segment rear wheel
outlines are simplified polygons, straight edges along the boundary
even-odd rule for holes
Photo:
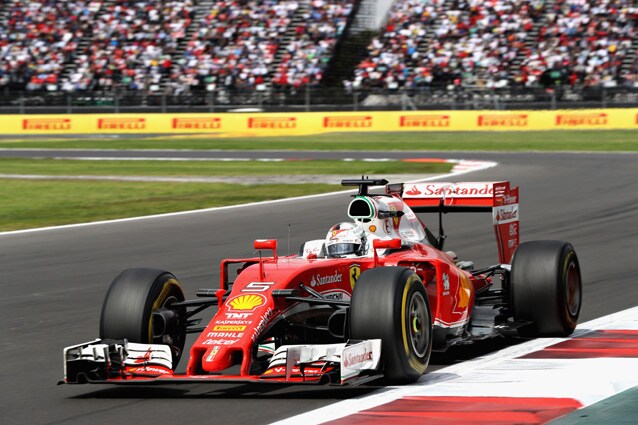
[[[566,336],[572,333],[577,324],[582,300],[582,286],[579,262],[573,246],[567,242],[547,240],[548,241],[531,241],[520,244],[514,254],[512,262],[510,291],[515,320],[532,321],[531,325],[519,329],[522,335],[531,337],[552,336]]]
[[[384,374],[388,381],[394,383],[412,383],[425,373],[430,357],[432,345],[432,323],[428,299],[422,282],[414,272],[406,268],[398,267],[382,267],[368,270],[361,274],[354,289],[350,309],[350,334],[352,339],[381,339]]]
[[[126,339],[131,342],[165,344],[170,346],[173,356],[173,369],[177,366],[182,353],[185,342],[186,330],[185,312],[183,308],[171,308],[172,304],[184,300],[183,292],[177,279],[171,273],[160,270],[140,268],[126,270],[116,277],[112,283],[106,295],[102,309],[100,325],[100,339]]]

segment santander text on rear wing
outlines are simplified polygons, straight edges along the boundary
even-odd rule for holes
[[[518,187],[511,188],[509,182],[461,182],[457,183],[443,182],[409,183],[404,184],[401,195],[405,203],[415,212],[437,212],[441,213],[454,212],[492,212],[494,229],[498,247],[499,259],[500,263],[510,263],[513,254],[519,243],[519,232]]]

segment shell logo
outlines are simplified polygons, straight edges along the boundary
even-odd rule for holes
[[[265,304],[266,300],[264,296],[259,294],[248,294],[244,295],[240,295],[231,299],[227,302],[227,306],[229,306],[229,310],[234,311],[254,311],[258,307]]]

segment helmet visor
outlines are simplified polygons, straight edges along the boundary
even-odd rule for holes
[[[362,244],[348,243],[339,243],[337,244],[333,244],[327,246],[328,255],[333,256],[339,256],[344,255],[353,254],[358,252]]]

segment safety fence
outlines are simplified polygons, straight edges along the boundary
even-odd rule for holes
[[[160,113],[183,112],[222,112],[244,110],[271,112],[418,110],[514,110],[602,108],[617,108],[638,107],[638,88],[628,87],[592,87],[579,89],[558,87],[550,90],[539,88],[510,88],[496,89],[472,87],[418,87],[410,89],[392,90],[373,89],[351,90],[307,86],[297,89],[281,89],[265,87],[261,90],[249,90],[218,88],[213,91],[188,91],[169,93],[147,93],[136,91],[84,92],[69,93],[59,92],[28,92],[0,91],[0,114],[75,113],[128,113],[147,112]]]

